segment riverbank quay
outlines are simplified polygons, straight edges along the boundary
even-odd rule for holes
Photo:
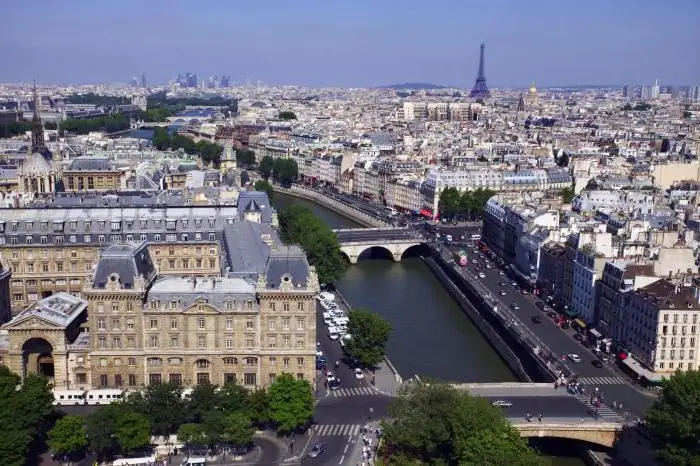
[[[365,378],[369,386],[376,392],[390,396],[397,396],[399,390],[404,380],[387,355],[377,366],[371,370],[366,371]],[[339,307],[348,315],[353,308],[339,290],[335,289],[334,293],[338,302]]]
[[[290,188],[285,188],[277,184],[273,184],[272,188],[274,192],[278,192],[289,196],[296,197],[314,202],[330,210],[346,217],[368,228],[372,228],[393,227],[390,223],[376,217],[348,203],[344,203],[338,200],[329,197],[317,191],[293,184]]]
[[[436,244],[431,244],[432,258],[440,269],[449,277],[449,282],[453,283],[465,297],[474,313],[468,313],[476,325],[480,319],[484,323],[480,329],[488,324],[493,330],[498,338],[492,336],[489,340],[494,348],[509,366],[515,363],[510,353],[517,354],[515,358],[527,376],[523,381],[531,381],[554,382],[562,375],[569,378],[573,373],[567,366],[554,358],[547,348],[535,335],[530,333],[526,327],[518,326],[508,310],[479,283],[468,279],[458,272],[458,266],[454,261],[450,253]],[[515,371],[517,376],[521,378],[522,372]]]

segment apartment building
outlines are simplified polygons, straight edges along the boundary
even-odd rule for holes
[[[3,327],[0,342],[0,360],[17,374],[42,373],[50,377],[55,387],[75,389],[106,388],[137,389],[149,384],[168,381],[186,387],[204,383],[221,384],[231,380],[251,389],[270,385],[280,373],[289,373],[314,383],[316,338],[314,294],[320,290],[316,274],[299,247],[276,246],[270,249],[263,270],[244,278],[221,276],[208,277],[164,276],[159,273],[146,243],[132,244],[114,243],[102,251],[94,271],[82,290],[82,298],[60,292],[30,305]]]
[[[114,164],[108,159],[101,157],[77,157],[70,162],[68,168],[64,169],[62,175],[63,184],[66,192],[79,193],[107,191],[115,191],[122,188],[122,183],[123,173],[112,165]]]

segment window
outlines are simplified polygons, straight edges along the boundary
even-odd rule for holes
[[[205,359],[198,359],[195,364],[198,369],[207,369],[211,367],[211,365],[209,361]]]
[[[197,373],[197,384],[200,385],[209,384],[210,380],[209,373]]]
[[[205,330],[205,319],[203,318],[199,318],[198,321],[198,329],[201,330]]]
[[[283,348],[288,349],[291,347],[291,337],[288,335],[284,335],[283,338]]]
[[[157,330],[158,328],[158,320],[156,319],[150,319],[150,329],[153,330]]]
[[[302,318],[298,318],[297,321],[297,330],[304,330],[304,319]]]
[[[157,348],[159,345],[159,340],[157,335],[151,335],[150,338],[150,347],[153,348]]]
[[[297,304],[297,308],[299,311],[303,311],[304,309],[304,303],[301,301],[300,300]]]
[[[123,383],[122,376],[118,374],[116,375],[115,376],[115,386],[118,387],[119,387],[123,386]]]
[[[253,321],[246,321],[246,329],[248,330],[252,330],[254,329],[254,325]]]
[[[284,357],[283,360],[283,366],[284,368],[288,368],[290,364],[290,358],[288,357]]]
[[[257,358],[252,357],[249,357],[245,358],[245,364],[250,366],[258,364],[257,363]]]
[[[275,302],[271,302],[270,301],[269,306],[270,311],[275,311]]]
[[[283,303],[283,311],[285,312],[289,312],[290,308],[289,303]]]
[[[304,358],[302,357],[297,357],[297,365],[301,367],[305,366],[304,365]]]
[[[226,322],[226,330],[233,330],[233,319],[227,319]]]
[[[224,383],[227,384],[231,383],[235,384],[236,382],[236,374],[234,373],[224,373]]]
[[[106,341],[107,341],[105,336],[99,336],[98,341],[98,346],[100,349],[104,349],[108,347],[107,346]]]
[[[132,358],[128,358],[128,366],[132,366],[130,367],[136,366],[136,358],[130,357]]]
[[[170,324],[171,331],[172,330],[177,330],[178,328],[178,323],[177,319],[171,319]]]
[[[134,336],[128,336],[127,339],[127,347],[130,348],[136,348],[136,340]]]
[[[301,349],[304,348],[305,344],[305,341],[303,336],[297,336],[296,341],[296,347],[297,349]]]
[[[304,380],[304,374],[302,373],[297,373],[296,376],[297,380]]]
[[[178,335],[171,335],[170,340],[170,347],[173,348],[178,348],[179,346],[179,339]]]
[[[122,348],[122,344],[121,337],[119,336],[113,336],[113,348],[118,349]]]
[[[276,374],[274,373],[270,373],[268,377],[269,377],[269,383],[270,385],[274,383],[276,380]]]
[[[79,385],[83,385],[87,384],[87,374],[85,373],[78,373],[76,374],[77,382]]]
[[[105,330],[106,327],[105,320],[104,318],[99,318],[98,321],[98,330]]]
[[[126,324],[127,331],[128,330],[133,330],[134,328],[134,320],[132,319],[127,319]]]
[[[182,374],[178,373],[173,373],[169,374],[169,382],[174,385],[179,386],[183,385],[182,384]]]
[[[120,319],[113,319],[112,322],[112,330],[120,330]]]
[[[206,336],[202,335],[199,335],[197,338],[197,347],[201,349],[203,349],[207,347]]]
[[[108,378],[107,374],[101,374],[100,377],[100,387],[107,387],[108,385]]]
[[[288,318],[283,318],[282,321],[282,329],[285,330],[289,330],[290,328],[290,319]]]
[[[159,373],[152,373],[150,374],[149,375],[149,384],[158,384],[162,383],[162,375]]]
[[[128,377],[128,385],[133,387],[137,385],[137,378],[135,374],[129,374]]]
[[[276,319],[272,318],[268,320],[268,328],[270,331],[274,331],[276,328]]]
[[[233,357],[227,357],[223,358],[223,364],[226,365],[236,365],[237,363],[237,359]]]
[[[244,376],[244,385],[249,386],[255,386],[256,384],[256,373],[245,373]]]
[[[147,360],[147,365],[150,366],[161,366],[162,364],[162,359],[157,357],[149,357]]]
[[[226,338],[225,341],[225,347],[228,349],[233,349],[234,345],[233,344],[233,339],[231,338]]]
[[[252,336],[248,335],[246,337],[246,346],[248,349],[252,349],[254,346],[254,339]]]

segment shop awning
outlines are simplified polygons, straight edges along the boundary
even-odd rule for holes
[[[602,337],[602,335],[597,329],[593,328],[591,329],[589,329],[589,333],[594,337],[597,339],[601,339]]]
[[[666,379],[670,377],[670,375],[654,373],[643,366],[637,361],[631,357],[627,357],[621,360],[622,364],[623,364],[633,371],[634,373],[650,382],[655,383],[659,383]]]
[[[569,317],[573,318],[578,315],[578,313],[568,308],[567,307],[564,311],[565,314]]]
[[[587,327],[587,324],[583,321],[580,319],[575,319],[574,322],[577,326],[583,329]]]

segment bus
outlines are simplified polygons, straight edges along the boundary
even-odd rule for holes
[[[124,458],[115,460],[112,462],[112,466],[156,466],[156,456],[150,456],[148,457]]]
[[[124,400],[124,390],[118,389],[113,389],[105,388],[103,389],[95,389],[87,391],[86,404],[89,405],[101,405],[110,404],[114,402]]]
[[[67,406],[84,405],[86,402],[86,390],[74,389],[53,389],[54,400],[53,405],[58,406]]]

